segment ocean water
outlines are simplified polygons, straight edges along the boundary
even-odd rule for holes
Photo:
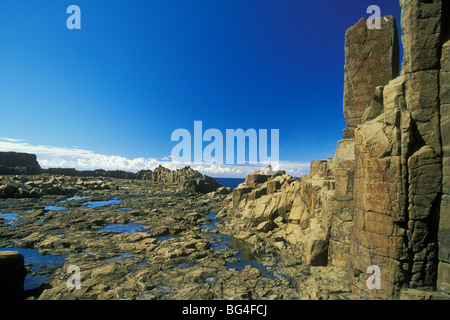
[[[233,190],[235,188],[241,183],[245,181],[245,178],[213,178],[216,180],[221,183],[222,186],[225,187],[229,187]]]

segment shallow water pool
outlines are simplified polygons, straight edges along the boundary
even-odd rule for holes
[[[218,227],[216,226],[217,220],[213,220],[210,224],[206,225],[202,225],[201,228],[204,229],[209,229],[214,230]],[[206,215],[206,217],[213,218],[213,219],[217,216],[213,213],[209,213],[211,214]]]
[[[67,209],[65,207],[51,206],[46,206],[45,205],[44,210],[53,211],[63,211]]]
[[[143,228],[147,226],[145,225],[132,223],[129,223],[124,225],[116,224],[109,224],[105,226],[105,227],[101,229],[96,231],[97,232],[108,232],[106,231],[121,233],[126,233],[145,232],[149,232]]]
[[[32,269],[37,271],[40,270],[40,265],[50,266],[51,265],[61,265],[65,263],[65,256],[40,255],[38,249],[7,248],[0,248],[0,251],[17,251],[24,256],[25,263],[33,264]],[[46,280],[51,276],[49,275],[44,275],[32,276],[29,272],[26,276],[24,283],[24,290],[29,290],[34,289],[38,287]]]
[[[88,208],[95,208],[105,206],[117,206],[123,200],[116,199],[118,198],[113,198],[113,199],[105,201],[91,201],[83,203],[83,207],[84,206]]]
[[[226,267],[229,269],[234,269],[238,271],[242,271],[245,267],[245,266],[249,265],[259,270],[264,277],[273,279],[277,278],[268,270],[263,266],[259,264],[257,260],[255,255],[251,254],[251,249],[252,245],[242,240],[222,234],[207,234],[215,240],[211,247],[214,250],[227,249],[231,249],[239,251],[234,257],[238,261],[234,262],[226,262]],[[212,224],[200,226],[205,229],[215,229],[217,221],[213,220]],[[215,218],[215,214],[209,213],[211,214],[206,215],[211,218]]]

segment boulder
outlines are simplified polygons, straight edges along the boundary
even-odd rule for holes
[[[256,231],[265,233],[273,229],[274,225],[275,224],[271,221],[266,221],[261,223],[256,227]]]
[[[15,185],[11,184],[6,184],[8,185],[4,185],[0,186],[0,198],[9,198],[13,196],[17,190],[18,189]]]
[[[229,187],[220,187],[216,190],[217,192],[218,193],[224,195],[226,195],[230,193],[231,193],[231,188]]]
[[[24,258],[19,252],[15,251],[0,251],[0,300],[22,300],[24,297],[24,281],[26,274],[24,263]]]
[[[245,184],[253,188],[257,188],[262,184],[268,180],[268,176],[263,174],[251,174],[247,176],[245,180]]]
[[[280,181],[276,180],[269,180],[271,181],[267,181],[267,194],[272,194],[281,188],[281,184]]]

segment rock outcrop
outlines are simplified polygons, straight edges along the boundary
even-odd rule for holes
[[[419,296],[415,290],[433,292],[429,297],[450,294],[450,209],[449,205],[450,149],[449,145],[450,67],[450,3],[442,0],[402,0],[402,40],[404,47],[404,57],[401,74],[398,74],[398,38],[395,19],[390,16],[382,18],[381,29],[368,30],[364,18],[346,32],[346,55],[344,101],[344,114],[347,126],[343,140],[339,141],[334,158],[312,162],[310,175],[298,179],[283,175],[263,178],[253,174],[225,200],[224,213],[236,220],[242,220],[248,232],[238,231],[247,241],[255,243],[262,239],[281,247],[288,243],[295,246],[302,263],[334,266],[346,270],[353,293],[363,298],[390,299]],[[367,279],[371,275],[369,266],[379,266],[381,284],[380,288],[368,288]],[[251,229],[254,225],[261,234],[252,235]]]
[[[204,175],[188,166],[172,171],[160,165],[152,171],[148,170],[138,172],[136,176],[140,179],[149,180],[156,182],[179,184],[184,192],[191,193],[207,193],[215,191],[219,188],[222,187],[220,183],[211,177]]]
[[[37,161],[36,155],[32,154],[12,152],[0,152],[0,174],[4,175],[19,174],[35,174],[40,173],[41,169],[40,165]]]
[[[344,138],[353,138],[355,129],[362,121],[364,112],[371,103],[374,94],[377,87],[385,85],[392,79],[398,75],[399,69],[399,46],[398,35],[395,18],[391,16],[387,16],[380,20],[381,29],[369,29],[364,17],[355,25],[348,29],[346,33],[345,50],[346,55],[345,68],[344,97],[344,114],[347,127],[344,131]],[[376,103],[373,104],[375,109]]]
[[[125,179],[139,179],[148,180],[159,183],[167,183],[180,185],[180,190],[191,194],[198,193],[207,193],[215,191],[222,186],[218,181],[195,170],[187,166],[183,168],[173,171],[160,165],[152,171],[153,170],[142,170],[136,173],[123,171],[119,170],[109,171],[99,169],[97,170],[93,170],[79,171],[75,169],[57,168],[44,169],[44,173],[80,177],[101,177]]]
[[[37,157],[33,154],[10,152],[0,152],[0,175],[35,175],[40,173],[62,178],[61,176],[72,177],[79,177],[84,183],[87,179],[95,181],[94,178],[142,179],[156,182],[176,184],[180,185],[180,190],[189,194],[213,192],[222,187],[220,183],[211,177],[204,175],[188,166],[174,171],[161,166],[161,165],[153,170],[142,170],[136,173],[119,170],[115,170],[109,171],[101,169],[91,170],[78,170],[74,168],[54,168],[42,169],[37,161]],[[61,195],[71,194],[70,190],[62,190],[65,188],[61,184],[56,185],[54,189],[48,188],[48,184],[43,187],[33,185],[38,183],[24,183],[18,182],[0,184],[0,198],[17,197],[21,198],[38,197],[42,194]],[[104,190],[99,186],[94,186],[99,190]],[[219,191],[228,193],[224,188]],[[77,186],[84,185],[79,182]],[[27,178],[20,178],[21,181]],[[13,179],[5,179],[9,181]]]
[[[440,114],[441,118],[440,123],[442,143],[442,164],[443,168],[442,185],[442,197],[440,207],[440,216],[438,236],[439,246],[439,255],[438,278],[437,284],[439,289],[445,292],[450,292],[450,203],[450,40],[443,45],[441,64],[440,79],[440,100],[441,104],[440,109]]]
[[[0,177],[0,199],[13,198],[38,198],[49,195],[73,195],[78,192],[86,190],[108,190],[116,187],[111,178],[102,179],[82,178],[67,176],[50,176],[45,174],[41,174],[36,176],[8,176]]]
[[[263,239],[266,246],[282,251],[286,246],[290,246],[300,253],[299,259],[306,264],[316,266],[323,266],[327,264],[327,258],[329,235],[328,231],[330,223],[331,209],[328,205],[334,192],[332,182],[326,177],[322,171],[311,177],[294,178],[283,171],[279,171],[272,175],[265,175],[258,172],[248,176],[244,183],[240,184],[223,202],[224,209],[221,214],[232,218],[235,223],[231,222],[228,227],[234,236],[256,245]]]
[[[439,219],[447,214],[445,210],[441,210],[442,174],[442,145],[440,127],[440,91],[439,76],[441,65],[440,61],[444,36],[442,32],[448,22],[443,1],[401,1],[402,13],[401,25],[405,56],[404,57],[402,75],[392,80],[381,89],[382,100],[375,94],[374,101],[382,103],[382,108],[377,107],[377,112],[372,111],[374,103],[366,106],[372,115],[355,130],[355,164],[353,222],[349,256],[350,265],[348,270],[355,292],[363,296],[388,299],[397,296],[403,287],[420,288],[432,290],[436,288],[438,268],[438,239]],[[368,289],[365,282],[367,277],[366,270],[371,265],[378,265],[381,271],[381,289]],[[446,247],[441,240],[441,252]]]
[[[24,258],[19,252],[15,251],[0,251],[0,298],[3,300],[20,300],[24,298],[24,282],[26,274],[25,266],[24,262]]]
[[[53,175],[60,175],[76,177],[91,177],[98,178],[102,177],[124,179],[137,179],[136,173],[119,170],[105,170],[101,169],[91,170],[84,170],[80,171],[73,168],[49,168],[47,169],[42,169],[42,173]]]

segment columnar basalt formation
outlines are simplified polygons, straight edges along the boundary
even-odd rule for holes
[[[327,175],[327,161],[316,161],[311,164],[311,171],[316,173],[312,176],[307,176],[300,178],[295,178],[281,171],[271,175],[265,175],[258,172],[249,175],[244,182],[234,189],[232,194],[224,199],[222,214],[226,214],[232,221],[229,227],[236,237],[256,245],[264,238],[267,246],[283,251],[287,245],[295,248],[302,262],[315,266],[325,266],[327,262],[331,208],[332,200],[334,193],[334,183]]]
[[[347,269],[349,265],[348,253],[349,253],[351,233],[353,224],[354,206],[354,195],[353,197],[355,169],[354,139],[345,139],[338,142],[335,157],[329,161],[329,166],[335,182],[335,189],[334,200],[331,205],[332,211],[329,249],[329,264],[335,266]]]
[[[381,29],[368,29],[364,18],[346,32],[346,57],[344,95],[344,114],[347,126],[343,140],[339,141],[334,158],[312,162],[310,175],[301,178],[293,194],[289,193],[288,203],[272,214],[263,216],[265,225],[259,230],[270,230],[267,226],[276,221],[275,228],[284,226],[284,234],[280,231],[266,237],[276,242],[278,238],[297,246],[302,262],[308,264],[317,262],[346,270],[353,293],[363,298],[388,299],[417,297],[417,288],[424,292],[438,290],[438,295],[450,295],[450,115],[450,2],[441,0],[401,0],[401,21],[404,56],[401,74],[399,75],[398,38],[395,19],[390,16],[382,18]],[[227,212],[235,217],[261,223],[252,219],[269,209],[257,203],[258,196],[262,191],[248,184],[233,195],[233,203]],[[373,287],[366,285],[372,265],[379,267],[381,287]],[[281,199],[295,184],[291,183],[280,187],[282,193],[264,196],[264,203],[272,205],[274,197]],[[244,199],[236,194],[241,191],[253,196]],[[321,230],[318,238],[311,230]],[[325,252],[328,259],[319,259]],[[322,251],[324,242],[328,247]],[[279,224],[286,220],[287,225]]]
[[[368,29],[366,20],[363,18],[355,25],[347,30],[346,34],[345,49],[346,54],[345,69],[344,98],[344,113],[347,127],[344,131],[344,138],[353,138],[355,128],[362,123],[362,119],[364,111],[371,102],[376,87],[385,85],[393,78],[397,76],[399,71],[399,58],[398,54],[399,50],[398,35],[395,20],[391,15],[380,19],[380,29]]]
[[[439,74],[445,72],[440,68],[445,66],[445,57],[441,60],[444,24],[449,22],[445,20],[442,1],[402,1],[402,38],[405,52],[402,74],[381,88],[368,81],[359,85],[371,87],[374,94],[363,113],[362,121],[355,130],[355,172],[353,197],[354,201],[351,238],[348,259],[348,273],[355,292],[362,296],[380,298],[397,297],[401,289],[405,287],[432,289],[436,288],[438,256],[438,229],[441,216],[441,236],[445,238],[442,222],[446,214],[445,204],[441,204],[442,178],[442,147],[440,119],[446,117],[441,106],[443,85],[439,83]],[[366,284],[366,270],[372,264],[381,268],[381,289],[369,289]],[[387,72],[386,67],[373,65],[372,73]],[[440,239],[440,258],[448,246]],[[441,261],[442,274],[439,278],[445,278],[446,261]],[[352,69],[349,65],[347,71],[351,77]],[[443,280],[444,285],[439,288],[443,291],[447,280]]]
[[[364,84],[375,91],[371,102],[366,104],[361,123],[355,130],[355,173],[353,195],[354,200],[348,271],[354,292],[366,297],[385,298],[397,297],[403,287],[434,289],[437,283],[439,289],[448,293],[448,246],[447,228],[445,224],[448,214],[445,195],[441,200],[442,184],[446,182],[442,171],[442,151],[447,139],[443,137],[446,123],[445,101],[446,47],[443,43],[445,26],[448,22],[448,11],[440,0],[422,1],[401,1],[402,13],[402,38],[405,52],[402,74],[381,88],[368,81]],[[369,289],[365,282],[367,277],[366,270],[372,264],[381,268],[381,289]],[[374,66],[373,72],[387,72],[385,66]],[[351,65],[347,69],[351,76]],[[438,256],[441,261],[438,269]],[[338,190],[341,183],[336,182]],[[438,234],[440,247],[438,251]]]
[[[442,48],[440,64],[440,125],[442,144],[442,168],[443,172],[442,179],[442,197],[440,207],[440,216],[438,236],[439,248],[439,258],[437,288],[442,291],[450,293],[450,11],[450,4],[447,0],[443,5],[442,27],[446,26],[446,29],[442,30],[442,38],[446,41]]]

